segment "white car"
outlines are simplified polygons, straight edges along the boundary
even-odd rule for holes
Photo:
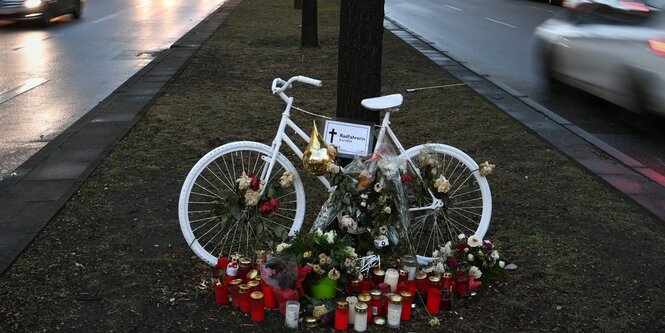
[[[651,112],[665,116],[665,11],[665,0],[625,1],[616,1],[606,0],[593,2],[587,1],[574,1],[575,5],[568,4],[568,9],[562,17],[549,19],[536,29],[535,36],[541,62],[546,74],[550,79],[568,84],[635,112]]]

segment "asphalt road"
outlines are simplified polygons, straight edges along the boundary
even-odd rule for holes
[[[585,93],[572,89],[551,90],[539,73],[533,45],[533,32],[538,25],[554,15],[559,15],[564,8],[539,2],[511,0],[386,0],[386,16],[429,41],[436,47],[479,74],[488,75],[500,81],[520,93],[528,96],[636,160],[665,176],[665,119],[659,119],[638,117]]]
[[[57,18],[49,28],[41,28],[36,23],[0,21],[0,140],[0,179],[11,176],[13,170],[106,97],[140,69],[150,62],[156,53],[167,48],[221,5],[226,0],[87,0],[81,19],[75,20],[70,15]]]

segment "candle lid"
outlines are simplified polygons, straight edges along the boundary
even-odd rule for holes
[[[452,272],[444,272],[442,276],[444,277],[442,278],[452,278]]]
[[[250,288],[249,286],[245,284],[241,284],[239,287],[239,291],[242,292],[248,292]]]
[[[370,292],[371,297],[374,298],[380,298],[382,294],[382,292],[378,289],[372,289]]]
[[[260,282],[255,280],[251,280],[253,281],[249,281],[247,284],[250,288],[254,288],[259,286],[260,284]]]
[[[419,280],[423,280],[428,278],[427,273],[423,272],[418,272],[416,275],[416,279]]]
[[[413,296],[411,292],[407,291],[402,291],[398,294],[404,299],[407,299]]]
[[[252,260],[246,257],[243,257],[239,259],[239,264],[244,267],[247,266],[251,266]]]
[[[350,284],[355,286],[360,284],[360,280],[358,279],[352,279],[350,282]]]
[[[371,300],[371,296],[369,294],[365,293],[358,295],[358,301],[361,302],[365,302],[365,303],[370,301]]]
[[[395,294],[394,294],[390,296],[390,303],[393,304],[397,304],[397,305],[401,304],[403,299],[402,296]]]
[[[431,282],[429,283],[439,283],[440,281],[440,277],[436,276],[431,276],[427,279]]]
[[[254,278],[255,281],[259,281],[260,283],[261,279],[261,277],[262,276],[258,275],[255,277]]]
[[[235,285],[240,285],[242,283],[242,279],[235,279],[230,281],[230,285],[237,286]]]
[[[368,311],[368,306],[367,304],[363,302],[360,302],[356,304],[354,308],[357,313],[364,313]]]
[[[307,328],[315,328],[318,324],[318,319],[313,316],[308,316],[304,318],[304,323]]]
[[[255,291],[250,294],[250,298],[254,300],[261,300],[264,296],[263,292],[259,291]]]
[[[347,309],[349,305],[349,303],[345,300],[338,300],[336,303],[336,307],[339,309]]]
[[[377,276],[383,276],[385,275],[385,271],[383,269],[379,268],[375,268],[373,271],[373,274]]]
[[[258,271],[254,269],[252,269],[246,274],[246,278],[250,280],[254,279],[257,275],[258,277]]]
[[[386,325],[385,324],[385,319],[382,317],[375,317],[373,320],[374,324],[380,326]]]
[[[399,269],[399,275],[404,276],[408,275],[408,272],[407,271],[403,269]]]

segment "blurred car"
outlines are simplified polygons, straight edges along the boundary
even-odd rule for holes
[[[541,64],[545,74],[551,81],[564,83],[580,89],[635,112],[647,111],[665,116],[665,11],[665,0],[625,1],[584,1],[576,0],[574,5],[564,1],[564,6],[570,8],[559,16],[548,20],[535,29],[535,43]]]
[[[49,25],[52,19],[61,15],[72,14],[77,19],[82,15],[82,0],[0,0],[0,20],[37,20],[44,25]]]

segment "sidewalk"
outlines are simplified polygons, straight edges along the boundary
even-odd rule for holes
[[[181,235],[177,219],[177,203],[180,186],[189,169],[205,152],[222,143],[243,139],[270,143],[279,117],[280,101],[268,91],[272,78],[302,74],[324,80],[324,88],[293,87],[297,106],[334,116],[338,1],[319,1],[319,49],[299,49],[299,12],[292,9],[292,0],[243,2],[230,1],[66,132],[21,168],[15,183],[0,183],[0,243],[16,261],[0,279],[0,331],[66,330],[71,331],[197,331],[225,329],[273,332],[283,327],[280,315],[271,311],[263,325],[252,325],[248,317],[214,306],[206,283],[210,269],[193,255]],[[483,97],[467,87],[406,94],[403,110],[392,119],[393,127],[406,147],[427,141],[444,142],[461,148],[478,161],[488,160],[498,165],[490,180],[494,199],[494,214],[488,235],[521,269],[507,275],[505,281],[483,292],[483,299],[440,318],[444,331],[521,331],[530,330],[611,331],[664,330],[664,265],[658,258],[665,253],[665,229],[663,223],[559,152],[555,147],[494,106],[496,87],[480,78],[467,77],[489,91]],[[408,88],[457,83],[455,66],[441,68],[390,33],[385,32],[383,94],[403,92]],[[421,312],[414,321],[402,325],[405,331],[431,330]],[[36,238],[20,256],[15,246],[27,245],[35,234]],[[300,115],[294,119],[301,124],[310,119]],[[309,199],[323,194],[309,191]],[[23,235],[17,245],[8,243]],[[37,201],[32,193],[44,193]]]

